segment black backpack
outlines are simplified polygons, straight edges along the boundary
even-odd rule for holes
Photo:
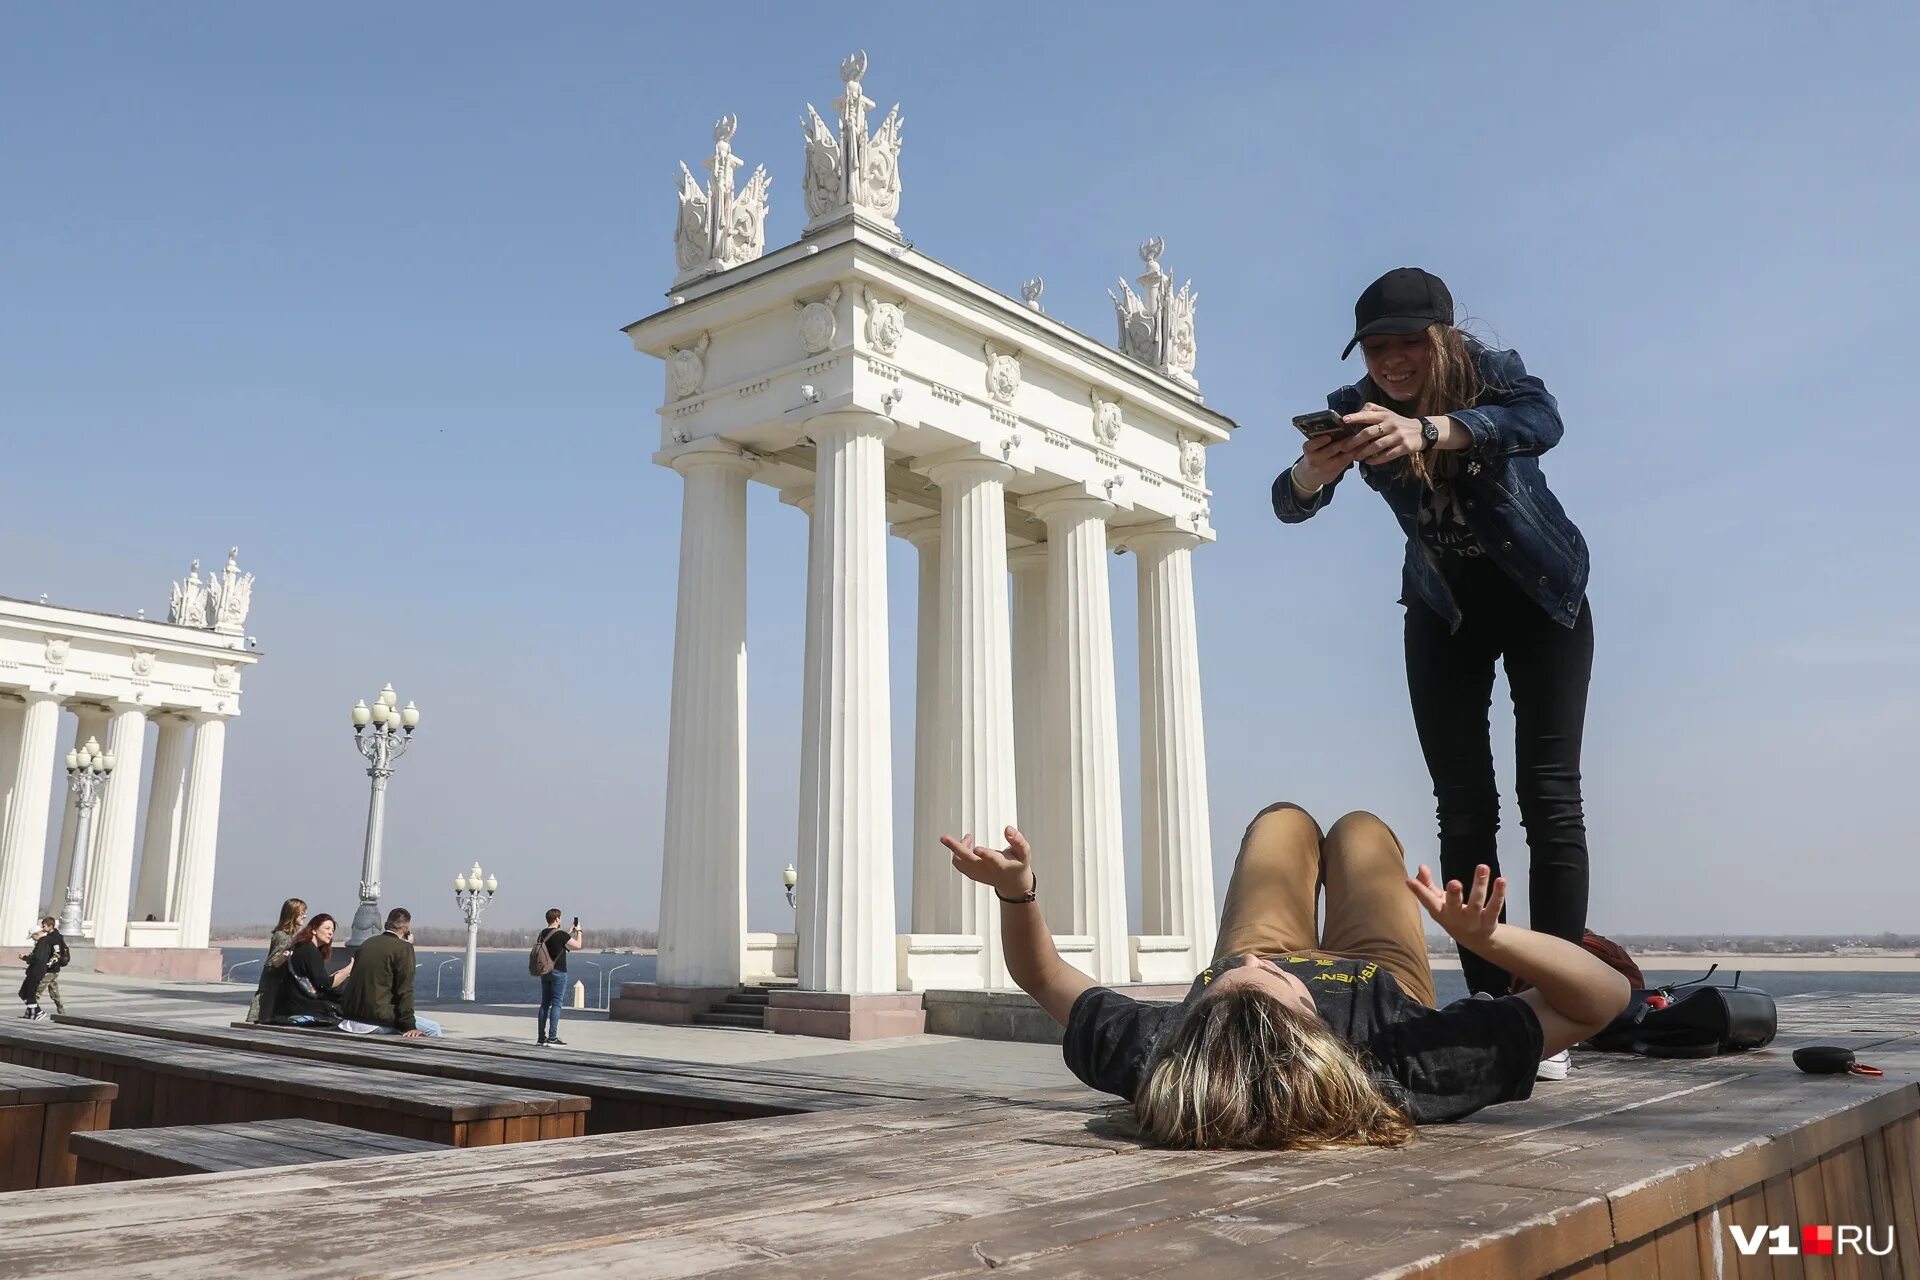
[[[1587,1042],[1586,1047],[1603,1052],[1632,1053],[1655,1058],[1700,1058],[1764,1047],[1777,1035],[1777,1008],[1770,993],[1740,985],[1738,973],[1732,985],[1710,985],[1707,981],[1718,968],[1716,964],[1700,980],[1656,989],[1635,990],[1627,1009]],[[1655,995],[1668,1002],[1662,1008],[1648,1000]]]

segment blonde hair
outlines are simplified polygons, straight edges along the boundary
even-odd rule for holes
[[[291,934],[299,928],[301,919],[306,913],[308,904],[303,900],[296,898],[288,898],[283,904],[280,914],[280,920],[274,931]]]
[[[1172,1148],[1316,1149],[1361,1145],[1399,1147],[1413,1139],[1414,1125],[1384,1094],[1351,1047],[1316,1017],[1255,987],[1237,987],[1201,998],[1189,1010],[1134,1100],[1134,1116],[1145,1137]]]

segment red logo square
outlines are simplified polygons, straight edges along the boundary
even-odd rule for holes
[[[1801,1236],[1801,1252],[1805,1255],[1834,1255],[1834,1228],[1830,1225],[1803,1225]]]

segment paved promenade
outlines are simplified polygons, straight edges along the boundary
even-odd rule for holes
[[[1014,1091],[1077,1086],[1055,1046],[925,1035],[857,1044],[724,1028],[669,1027],[609,1021],[603,1012],[566,1010],[562,1016],[563,1055],[571,1048],[644,1057],[716,1064],[759,1064],[834,1078]],[[70,1012],[201,1026],[224,1026],[244,1016],[253,991],[252,984],[179,982],[88,974],[62,975],[62,989]],[[449,1038],[533,1042],[535,1004],[499,1005],[446,1000],[419,1004],[419,1010],[441,1022]],[[0,969],[0,979],[10,991],[18,983]]]

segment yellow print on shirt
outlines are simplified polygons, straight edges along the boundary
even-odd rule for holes
[[[1329,981],[1350,984],[1363,984],[1371,980],[1378,971],[1378,964],[1370,962],[1356,973],[1336,972],[1314,973],[1306,981]],[[1289,965],[1311,965],[1318,969],[1332,970],[1341,960],[1309,956],[1293,955],[1285,958]]]

